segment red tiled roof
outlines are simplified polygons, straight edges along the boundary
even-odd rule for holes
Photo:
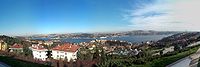
[[[23,45],[19,44],[14,44],[14,45],[9,48],[23,48]]]
[[[76,52],[80,47],[78,45],[74,45],[70,44],[66,43],[68,44],[60,45],[62,46],[59,45],[53,48],[52,50],[64,51],[69,52]]]
[[[45,48],[41,45],[34,45],[30,48],[40,50],[47,49]]]

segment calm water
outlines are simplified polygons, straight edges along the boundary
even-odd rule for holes
[[[173,35],[171,34],[169,35],[143,35],[129,36],[125,36],[115,37],[101,38],[97,38],[96,39],[101,40],[119,40],[126,41],[134,43],[139,43],[147,41],[156,41],[168,36]],[[72,42],[77,43],[84,42],[88,42],[92,40],[96,40],[94,39],[96,38],[79,38],[80,39],[72,38],[61,38],[63,39],[59,39],[63,42],[70,42],[74,43]],[[50,38],[33,38],[35,39],[46,40],[50,40]]]

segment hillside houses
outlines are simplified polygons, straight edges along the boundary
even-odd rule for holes
[[[21,53],[23,52],[23,45],[15,43],[14,45],[9,48],[10,52]]]

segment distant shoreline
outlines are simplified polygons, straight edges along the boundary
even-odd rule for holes
[[[51,40],[61,40],[63,42],[70,42],[74,43],[87,42],[94,40],[97,40],[95,39],[100,40],[117,40],[130,42],[135,43],[139,43],[149,41],[156,41],[168,36],[169,36],[173,35],[171,34],[167,35],[142,35],[128,36],[122,36],[114,37],[100,38],[89,38],[87,37],[83,38],[85,37],[75,38],[60,38],[56,39],[52,38],[54,39],[50,38],[30,38],[33,40],[42,40],[46,41]]]

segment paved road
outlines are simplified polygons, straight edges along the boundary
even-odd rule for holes
[[[200,55],[200,48],[199,48],[196,53],[193,54],[187,57],[181,59],[171,64],[166,66],[167,67],[197,67],[198,62]]]
[[[197,67],[198,61],[198,60],[200,57],[200,48],[199,48],[196,53],[193,54],[187,57],[181,59],[177,61],[166,66],[167,67]],[[197,42],[192,44],[191,44],[188,46],[187,47],[195,46],[200,44],[200,41]]]
[[[190,63],[192,60],[189,56],[184,58],[183,58],[171,64],[166,66],[167,67],[189,67]]]

